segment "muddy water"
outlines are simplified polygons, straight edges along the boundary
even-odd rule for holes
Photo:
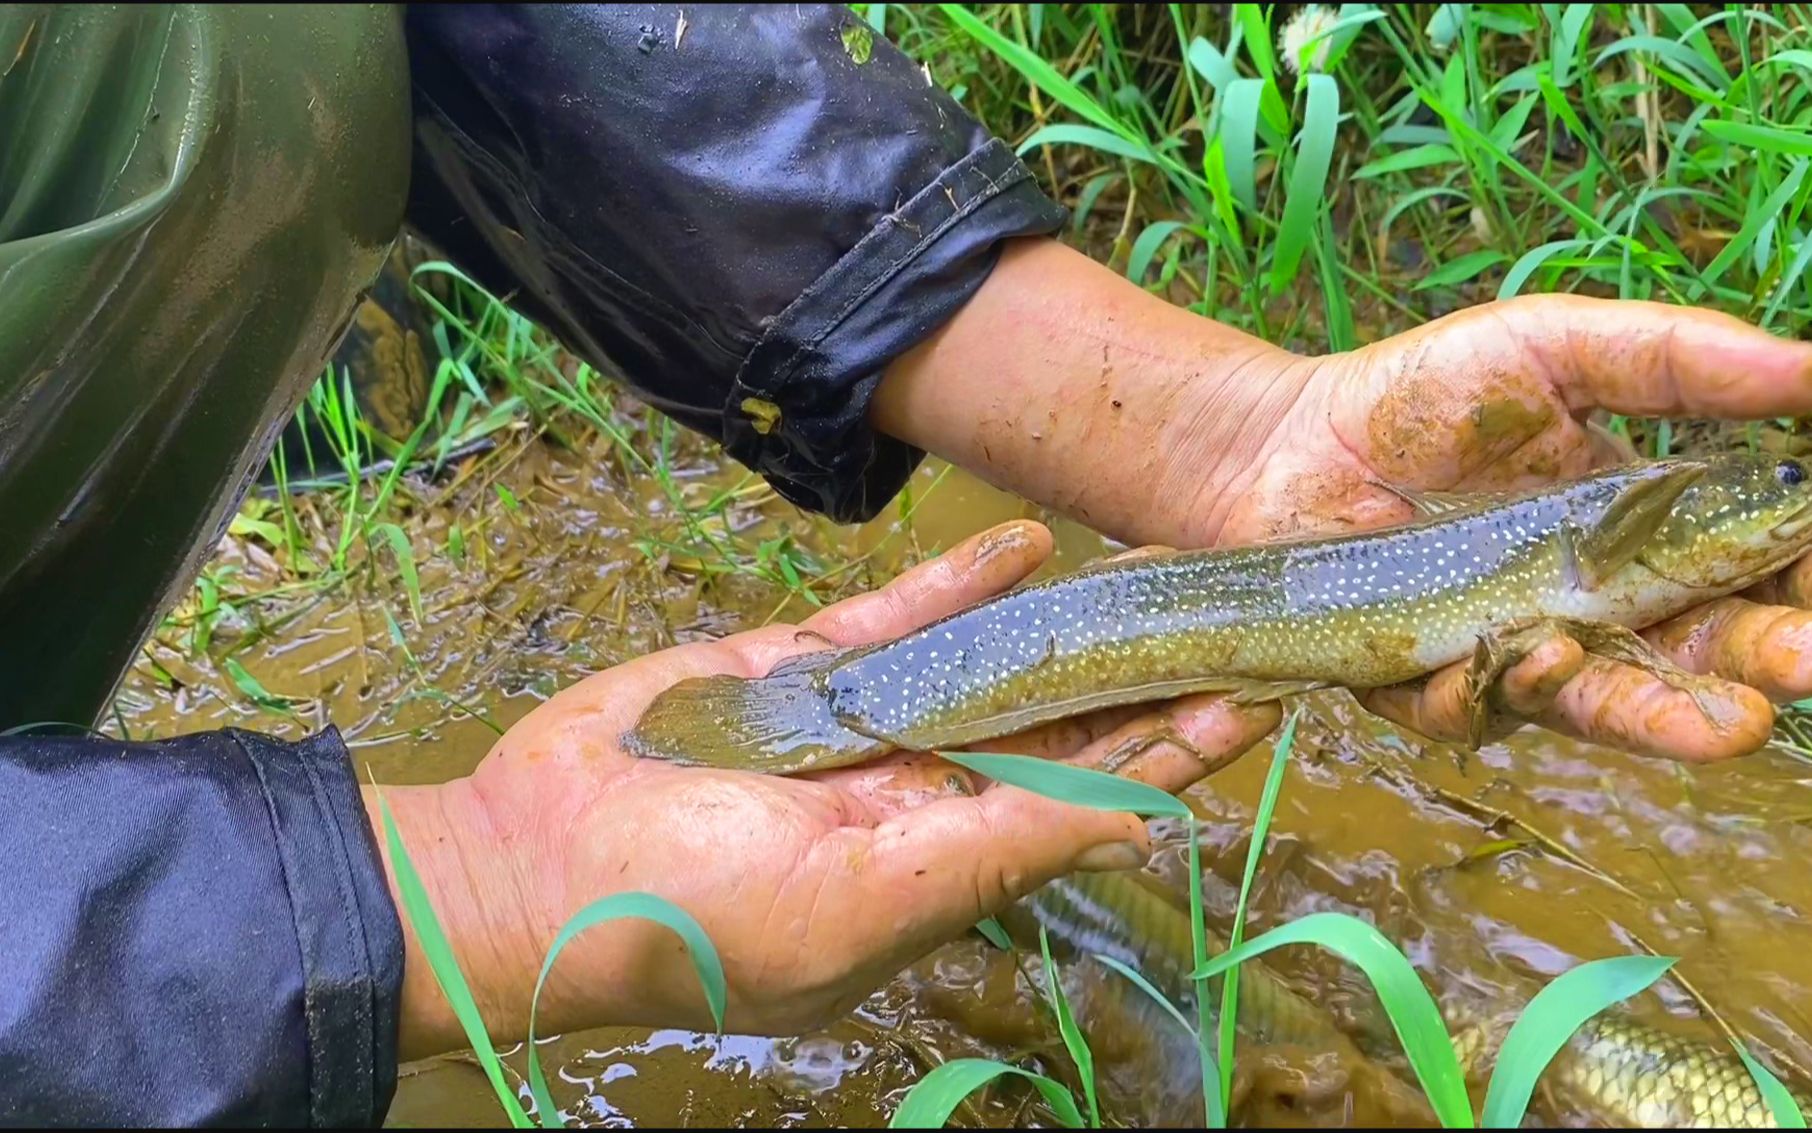
[[[1812,768],[1774,751],[1726,767],[1686,769],[1526,732],[1471,756],[1405,736],[1359,711],[1344,693],[1310,698],[1253,898],[1253,933],[1319,909],[1360,913],[1407,952],[1449,1012],[1478,1020],[1513,1016],[1541,984],[1581,960],[1651,950],[1681,958],[1677,971],[1777,1071],[1803,1082],[1812,1066],[1812,936],[1804,862],[1812,859]],[[636,540],[684,533],[665,494],[602,444],[565,454],[521,434],[417,491],[402,518],[421,574],[421,619],[415,618],[389,558],[326,593],[295,587],[294,564],[255,540],[228,538],[211,567],[236,610],[214,621],[209,652],[189,647],[194,605],[177,612],[121,689],[117,722],[138,737],[232,725],[294,735],[334,722],[377,782],[437,782],[469,771],[503,729],[571,680],[653,649],[806,613],[805,604],[762,580],[716,576],[687,554],[644,554]],[[1061,1075],[1060,1047],[1017,960],[968,939],[928,957],[824,1033],[787,1042],[615,1030],[551,1039],[541,1053],[558,1100],[575,1124],[870,1126],[884,1123],[906,1088],[940,1060],[959,1056],[1026,1057]],[[929,467],[914,480],[911,524],[891,513],[857,530],[805,519],[752,485],[731,513],[733,527],[760,538],[786,532],[841,565],[823,591],[869,587],[914,559],[996,521],[1039,512],[961,475]],[[1082,971],[1073,986],[1098,1054],[1110,1121],[1141,1124],[1184,1118],[1200,1078],[1171,1026],[1126,998],[1123,986]],[[1274,1126],[1378,1119],[1377,1111],[1319,1051],[1242,1049],[1237,1121]],[[504,1124],[483,1075],[467,1057],[445,1057],[404,1069],[392,1124]],[[1192,792],[1211,869],[1236,882],[1264,758],[1241,761]],[[1315,950],[1296,948],[1268,957],[1273,968],[1356,1033],[1376,1026],[1375,1008],[1361,977]],[[1667,978],[1631,1006],[1644,1021],[1715,1042],[1719,1036],[1680,981]],[[1049,1121],[1024,1090],[1003,1085],[957,1113],[963,1125]],[[740,481],[703,452],[681,448],[676,489],[699,501]],[[1103,541],[1074,525],[1058,523],[1060,571],[1102,553]],[[338,521],[305,501],[301,518],[321,562],[330,554]],[[1161,826],[1157,874],[1182,882],[1180,832]],[[259,708],[219,658],[229,653],[284,709]],[[1548,1108],[1549,1120],[1583,1124],[1587,1115]],[[1225,930],[1232,908],[1217,898],[1210,917]]]

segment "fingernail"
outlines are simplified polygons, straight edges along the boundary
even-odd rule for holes
[[[1029,546],[1031,541],[1028,526],[1025,521],[1012,521],[982,535],[973,560],[976,566],[981,566],[1004,551]]]
[[[1137,870],[1149,863],[1149,853],[1135,842],[1117,842],[1094,846],[1083,852],[1074,863],[1074,869],[1087,872],[1105,872]]]

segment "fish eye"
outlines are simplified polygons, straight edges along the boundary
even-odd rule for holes
[[[1805,471],[1802,465],[1794,460],[1783,460],[1775,466],[1775,477],[1782,484],[1791,486],[1800,484],[1805,479]]]

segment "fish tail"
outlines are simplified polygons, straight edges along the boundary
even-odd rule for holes
[[[886,752],[890,744],[845,728],[835,717],[824,693],[813,684],[813,672],[793,670],[758,678],[712,676],[682,681],[657,697],[622,742],[629,754],[686,765],[781,775],[852,765]]]

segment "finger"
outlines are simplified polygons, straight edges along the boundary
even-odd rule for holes
[[[1759,603],[1807,608],[1812,608],[1812,555],[1798,561],[1750,589],[1745,596]]]
[[[1420,681],[1365,691],[1358,698],[1367,709],[1432,739],[1454,743],[1467,741],[1474,707],[1467,662],[1449,666]],[[1563,687],[1581,671],[1587,657],[1582,647],[1569,636],[1557,633],[1534,647],[1500,676],[1495,695],[1504,708],[1522,719],[1532,718],[1548,708]]]
[[[1709,310],[1650,302],[1599,299],[1568,295],[1534,295],[1512,300],[1495,308],[1517,337],[1543,363],[1567,401],[1576,411],[1592,405],[1637,416],[1697,416],[1747,419],[1812,412],[1812,344],[1781,339],[1735,317]]]
[[[1233,761],[1276,727],[1282,715],[1278,704],[1237,705],[1219,693],[1186,697],[1145,711],[1099,736],[1062,761],[1068,764],[1106,772],[1154,786],[1174,795]]]
[[[1729,682],[1717,682],[1709,715],[1690,692],[1672,687],[1631,666],[1592,657],[1578,676],[1557,694],[1553,706],[1537,720],[1550,730],[1630,752],[1687,762],[1713,762],[1754,753],[1769,740],[1774,720],[1773,707],[1759,690]]]
[[[1791,701],[1812,695],[1812,612],[1780,605],[1763,605],[1736,598],[1725,598],[1708,604],[1643,634],[1662,652],[1688,671],[1716,676],[1753,687],[1773,701]]]
[[[906,919],[888,923],[900,931],[904,953],[920,954],[962,932],[981,917],[993,915],[1057,876],[1083,869],[1135,869],[1149,860],[1150,845],[1144,822],[1134,815],[1060,803],[1023,790],[996,785],[971,798],[948,799],[892,818],[874,829],[869,855],[848,882],[888,896],[889,907],[908,911]],[[1174,730],[1177,740],[1154,746],[1121,772],[1167,790],[1178,790],[1250,747],[1275,726],[1280,714],[1276,705],[1234,706],[1219,698],[1192,697],[1151,718]],[[1134,730],[1130,725],[1097,742],[1071,762],[1096,765]]]
[[[1708,688],[1709,716],[1691,692],[1671,687],[1643,670],[1568,650],[1569,638],[1546,642],[1503,675],[1499,695],[1516,716],[1568,736],[1640,754],[1689,762],[1708,762],[1752,753],[1766,743],[1773,725],[1773,708],[1761,693],[1744,685],[1719,680]],[[1432,739],[1458,743],[1467,740],[1470,709],[1464,664],[1438,671],[1422,685],[1402,685],[1366,692],[1360,700],[1370,710]]]
[[[802,623],[800,628],[845,646],[870,643],[900,635],[1010,589],[1038,569],[1052,553],[1052,534],[1043,525],[1028,521],[1012,521],[971,537],[944,554],[915,566],[879,590],[851,598],[824,609]]]
[[[1126,550],[1101,560],[1101,564],[1125,562],[1140,559],[1176,553],[1176,548],[1160,544],[1151,544]]]

